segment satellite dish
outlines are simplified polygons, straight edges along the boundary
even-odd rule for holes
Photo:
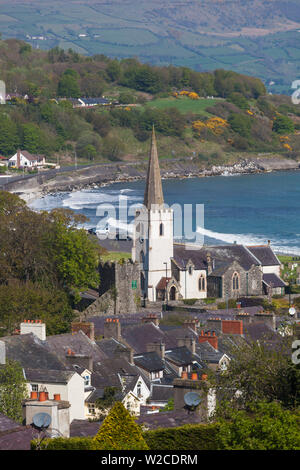
[[[290,307],[292,308],[289,308],[289,314],[292,316],[294,316],[296,312],[296,309],[294,307]]]
[[[184,401],[187,407],[191,409],[193,409],[197,407],[200,403],[202,400],[199,394],[195,392],[189,392],[184,395]]]
[[[40,429],[44,429],[48,427],[51,423],[51,417],[49,414],[40,412],[42,413],[37,413],[33,418],[33,423],[36,427]]]

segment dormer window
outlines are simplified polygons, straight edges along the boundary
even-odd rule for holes
[[[192,275],[193,273],[193,267],[191,266],[189,266],[188,269],[189,274]]]
[[[90,386],[91,382],[90,381],[90,377],[89,375],[86,375],[82,378],[84,378],[84,386]]]

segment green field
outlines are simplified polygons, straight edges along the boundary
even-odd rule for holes
[[[164,109],[168,108],[175,107],[181,112],[185,114],[188,113],[200,114],[205,115],[209,115],[209,113],[205,111],[207,107],[212,106],[219,100],[215,99],[202,99],[194,100],[187,97],[182,97],[176,98],[170,97],[168,98],[163,98],[148,102],[145,106],[153,108]]]

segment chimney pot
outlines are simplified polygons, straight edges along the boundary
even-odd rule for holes
[[[181,375],[181,378],[184,379],[188,379],[188,373],[185,371],[183,371]]]
[[[208,377],[207,374],[202,374],[201,379],[205,381],[205,379],[206,381]]]
[[[31,393],[30,398],[33,399],[37,399],[38,397],[38,393],[35,391],[31,391]]]
[[[198,380],[198,376],[197,373],[192,373],[192,377],[191,375],[192,380]]]
[[[40,391],[39,394],[39,401],[46,401],[46,393],[44,391]]]
[[[54,401],[60,401],[61,399],[61,398],[60,394],[54,394]]]

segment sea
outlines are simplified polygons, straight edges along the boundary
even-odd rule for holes
[[[175,208],[175,239],[212,245],[221,245],[234,243],[248,245],[257,245],[266,244],[269,239],[275,252],[300,256],[300,171],[283,171],[270,173],[217,176],[199,178],[163,179],[163,188],[165,203],[170,207]],[[87,229],[97,230],[99,238],[104,237],[112,230],[127,231],[130,235],[135,210],[143,203],[145,180],[141,181],[116,183],[106,186],[76,191],[51,194],[32,201],[29,205],[34,210],[50,210],[56,208],[66,208],[85,215],[88,220],[82,225]]]

